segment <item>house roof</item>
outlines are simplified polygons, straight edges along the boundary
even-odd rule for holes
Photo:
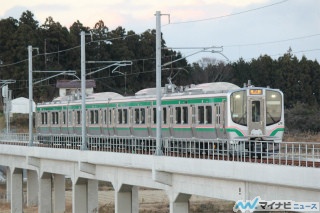
[[[67,80],[58,80],[56,84],[56,87],[59,88],[81,88],[81,81],[79,80],[71,80],[73,81]],[[94,80],[86,80],[86,88],[95,88],[96,86],[96,84]]]

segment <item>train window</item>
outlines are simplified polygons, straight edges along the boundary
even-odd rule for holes
[[[109,109],[109,123],[111,126],[112,122],[112,109]]]
[[[252,101],[252,122],[260,122],[260,101]]]
[[[77,116],[77,124],[81,124],[81,112],[79,111],[76,112]]]
[[[145,110],[143,107],[141,110],[141,124],[145,124]]]
[[[198,123],[200,124],[204,124],[204,106],[198,106]]]
[[[156,108],[152,108],[153,117],[152,115],[153,119],[153,124],[156,124],[156,119],[157,117],[156,112]]]
[[[247,126],[247,96],[246,91],[238,91],[233,93],[232,93],[230,97],[230,103],[231,115],[232,121],[238,124]]]
[[[94,124],[94,111],[91,110],[90,113],[90,124]]]
[[[181,124],[181,107],[176,107],[175,110],[176,116],[175,123],[177,124]]]
[[[91,110],[90,113],[90,124],[98,124],[99,122],[99,118],[98,114],[99,114],[98,110]]]
[[[52,112],[51,114],[52,124],[58,124],[59,123],[58,116],[58,112]]]
[[[188,107],[184,106],[186,107],[182,107],[183,119],[182,123],[184,124],[188,124]]]
[[[123,109],[123,123],[126,124],[128,123],[128,110],[127,109]]]
[[[51,120],[52,124],[55,124],[55,112],[52,112],[51,115]]]
[[[46,111],[45,116],[45,124],[48,124],[48,113]]]
[[[212,106],[206,106],[206,123],[208,124],[212,124]]]
[[[62,116],[63,116],[62,120],[63,124],[66,124],[66,112],[64,112],[66,111],[62,112]]]
[[[267,90],[266,93],[266,125],[271,125],[276,123],[280,121],[281,120],[282,108],[282,96],[280,92]]]
[[[94,116],[95,124],[98,124],[99,122],[99,111],[97,110],[94,111]]]
[[[47,112],[43,112],[42,114],[41,112],[41,123],[45,125],[49,122],[46,121],[48,121],[47,116]]]
[[[118,115],[117,113],[118,119],[118,124],[122,124],[122,109],[118,109]]]
[[[135,124],[139,124],[140,120],[139,116],[140,112],[139,114],[139,109],[135,109]]]
[[[167,124],[167,108],[164,107],[162,110],[163,113],[162,114],[163,119],[161,120],[163,120],[163,124]]]

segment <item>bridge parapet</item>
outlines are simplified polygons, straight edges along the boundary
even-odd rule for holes
[[[168,156],[195,159],[201,159],[244,162],[266,164],[273,164],[289,166],[311,167],[316,168],[320,167],[320,143],[310,142],[291,142],[271,143],[268,141],[232,141],[232,143],[224,139],[217,140],[170,138],[162,138],[163,152],[164,156]],[[92,151],[120,153],[128,153],[142,155],[154,155],[156,148],[156,138],[148,137],[119,137],[89,136],[85,139],[88,141],[88,150]],[[80,150],[81,146],[81,136],[59,135],[54,135],[46,136],[36,135],[34,139],[33,147],[52,148],[66,150]],[[0,134],[0,144],[14,145],[19,146],[29,146],[29,138],[28,134]],[[264,150],[262,148],[264,143],[268,143],[268,149]]]

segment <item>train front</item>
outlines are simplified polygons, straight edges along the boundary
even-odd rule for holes
[[[283,94],[280,90],[260,87],[249,86],[237,91],[232,92],[229,97],[230,99],[228,109],[230,117],[228,119],[229,127],[228,136],[230,140],[230,145],[234,144],[234,148],[239,151],[242,150],[250,153],[254,152],[260,155],[268,155],[278,151],[279,147],[278,143],[282,141],[284,130],[284,117]]]

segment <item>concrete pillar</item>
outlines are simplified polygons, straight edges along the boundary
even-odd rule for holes
[[[10,167],[7,167],[6,170],[6,194],[7,202],[10,202],[11,200],[11,176],[12,178]]]
[[[11,213],[19,213],[23,212],[23,180],[22,169],[14,168],[13,170],[12,168],[11,179]]]
[[[72,209],[73,213],[87,213],[87,196],[86,187],[87,187],[85,183],[81,183],[79,182],[73,184],[72,196],[72,200],[73,204],[72,203],[73,208]]]
[[[132,188],[131,197],[132,195],[131,201],[132,199],[132,213],[139,213],[139,187],[137,186],[133,186]]]
[[[39,181],[39,212],[44,213],[51,213],[52,211],[52,177],[51,173],[43,173],[40,178]]]
[[[97,212],[99,212],[98,192],[98,180],[91,180],[89,179],[87,183],[87,188],[88,198],[87,196],[88,202],[88,213]]]
[[[191,196],[192,195],[180,193],[173,193],[174,194],[170,196],[170,194],[169,193],[170,209],[170,213],[188,213],[189,211],[189,200]]]
[[[38,200],[39,184],[37,171],[31,170],[27,170],[27,205],[30,206],[37,206],[38,204]]]
[[[81,178],[77,178],[79,179],[73,183],[73,198],[72,196],[73,204],[73,213],[87,213],[98,212],[98,181],[96,180],[89,180]]]
[[[139,187],[122,184],[120,187],[118,185],[116,188],[114,184],[115,192],[115,212],[118,213],[138,213],[139,211],[139,205],[138,192],[138,188]]]
[[[53,204],[53,212],[56,213],[64,213],[65,211],[65,177],[64,175],[54,174],[54,179]]]

